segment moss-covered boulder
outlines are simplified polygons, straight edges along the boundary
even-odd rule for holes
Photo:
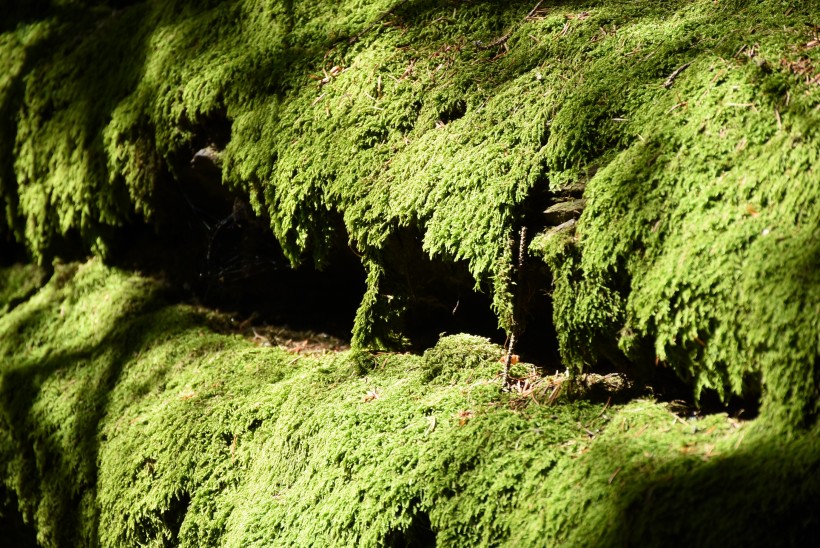
[[[445,262],[464,262],[477,288],[490,293],[499,324],[511,331],[515,323],[512,237],[525,225],[532,236],[585,209],[569,238],[534,238],[531,251],[544,257],[554,277],[554,321],[564,361],[576,372],[604,360],[637,370],[668,366],[694,385],[727,395],[762,382],[765,407],[795,425],[813,421],[817,413],[818,302],[817,256],[818,46],[812,2],[650,1],[494,2],[210,2],[177,0],[134,2],[83,1],[36,3],[11,11],[0,29],[0,203],[4,203],[3,239],[15,238],[46,264],[68,247],[109,255],[123,227],[169,215],[168,195],[184,183],[207,194],[215,183],[246,197],[266,219],[289,260],[325,265],[332,247],[347,241],[367,270],[367,289],[356,317],[353,342],[361,348],[394,348],[404,343],[401,321],[413,290],[406,283],[406,247]],[[583,190],[568,202],[565,189]]]
[[[39,265],[0,270],[0,461],[5,490],[46,545],[272,544],[399,545],[437,541],[445,545],[636,544],[805,541],[817,528],[814,516],[817,418],[820,411],[820,176],[820,45],[814,0],[751,3],[727,0],[511,2],[467,1],[56,0],[21,3],[0,12],[0,266],[15,242]],[[286,262],[326,268],[341,247],[361,265],[366,285],[352,331],[353,352],[314,357],[261,347],[222,332],[218,318],[171,302],[167,286],[110,265],[148,233],[167,250],[189,250],[161,265],[168,272],[197,252],[210,257],[213,245],[189,246],[194,223],[222,231],[224,218],[185,218],[201,197],[220,202],[234,223],[262,223]],[[521,332],[556,334],[560,363],[546,364],[576,378],[595,368],[614,367],[637,380],[670,370],[693,390],[762,400],[760,426],[742,427],[721,415],[688,423],[651,400],[606,407],[590,395],[561,389],[564,377],[521,364],[501,393],[502,348],[472,334],[445,337],[419,357],[393,353],[407,347],[409,318],[419,283],[431,288],[449,275],[485,293],[498,324],[514,338]],[[532,321],[526,307],[530,295],[550,301],[551,325]],[[728,507],[732,515],[715,528],[709,517]],[[794,538],[777,537],[773,523],[786,523]],[[680,521],[695,506],[692,529]],[[456,313],[456,299],[435,313]],[[160,260],[156,248],[133,251]]]
[[[816,470],[820,463],[817,431],[788,436],[767,421],[740,422],[723,414],[700,417],[672,413],[668,405],[645,399],[613,404],[560,390],[566,376],[542,376],[525,364],[519,364],[511,391],[501,390],[499,348],[473,336],[446,337],[423,357],[388,353],[375,354],[364,368],[356,351],[305,354],[220,331],[228,322],[202,309],[166,303],[162,284],[92,262],[59,266],[48,284],[0,318],[0,479],[20,506],[3,508],[3,515],[16,510],[35,528],[41,546],[531,546],[808,545],[820,532],[815,510],[820,493]]]

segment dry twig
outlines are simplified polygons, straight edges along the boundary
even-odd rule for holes
[[[662,86],[667,89],[673,85],[674,81],[680,73],[690,66],[692,62],[687,62],[672,72],[666,80]]]
[[[502,382],[503,386],[507,387],[510,367],[515,345],[520,331],[520,323],[519,319],[523,296],[522,293],[523,273],[525,265],[527,232],[527,227],[523,226],[520,231],[517,261],[517,286],[516,297],[513,308],[512,329],[509,339],[509,344],[505,361]]]

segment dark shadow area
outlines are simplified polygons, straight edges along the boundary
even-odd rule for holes
[[[549,291],[552,281],[549,271],[545,264],[536,258],[529,258],[521,280],[520,293],[517,298],[520,307],[518,320],[521,326],[514,352],[524,361],[536,364],[546,373],[551,374],[557,369],[563,371],[564,369],[558,349],[558,340],[553,321],[552,301]]]
[[[24,246],[10,239],[0,236],[0,267],[7,267],[17,263],[24,263],[30,261]]]
[[[451,104],[440,112],[438,119],[442,124],[447,124],[463,117],[466,113],[467,109],[467,103],[463,100],[458,100]]]
[[[19,548],[38,548],[38,544],[36,540],[36,533],[32,526],[25,523],[22,515],[19,510],[17,497],[15,493],[8,491],[0,484],[0,538],[4,546]]]
[[[17,26],[34,22],[56,15],[62,18],[69,16],[76,16],[89,7],[106,8],[113,10],[119,10],[140,2],[141,0],[106,0],[86,1],[81,3],[59,2],[52,0],[0,0],[0,12],[2,16],[0,20],[0,32],[5,32],[15,29]]]
[[[190,493],[184,492],[175,495],[169,503],[168,509],[161,514],[161,519],[172,535],[171,541],[173,547],[179,545],[179,532],[188,510],[191,500]]]
[[[274,236],[268,218],[256,216],[246,197],[222,187],[218,170],[204,161],[204,167],[181,170],[182,176],[177,183],[167,173],[157,192],[157,200],[164,205],[150,224],[132,225],[118,232],[110,259],[116,265],[160,276],[169,281],[178,299],[236,314],[239,319],[323,332],[349,341],[354,316],[365,290],[365,273],[358,258],[340,236],[327,259],[327,267],[320,271],[308,262],[296,268],[292,267]],[[336,233],[345,234],[343,224]]]
[[[697,416],[721,413],[727,413],[733,417],[744,420],[750,420],[756,418],[759,414],[761,402],[761,380],[759,376],[749,377],[744,384],[743,392],[739,395],[731,394],[724,401],[715,389],[704,389],[701,393],[699,399],[695,400],[692,380],[681,378],[674,370],[664,365],[660,364],[637,379],[644,388],[644,393],[652,396],[659,401],[673,403],[677,408],[676,412],[680,415]]]
[[[2,17],[0,17],[0,32],[6,32],[12,30],[21,24],[32,22],[45,17],[53,13],[54,7],[51,0],[29,0],[25,1],[15,0],[2,0],[0,3],[0,13],[2,13]]]
[[[7,313],[13,310],[18,306],[23,303],[27,301],[31,298],[40,290],[41,286],[33,286],[26,293],[21,293],[17,296],[11,299],[6,303],[4,307],[0,308],[0,313]]]
[[[806,432],[796,439],[788,440],[773,436],[762,442],[754,443],[726,457],[714,456],[707,462],[693,460],[687,471],[665,474],[658,472],[637,480],[639,484],[627,487],[617,502],[621,509],[622,518],[614,527],[610,545],[666,547],[671,546],[723,547],[730,546],[817,546],[820,542],[820,450],[815,435]]]
[[[420,511],[413,515],[411,523],[407,529],[403,530],[394,530],[389,533],[384,540],[383,545],[388,548],[433,548],[437,545],[436,534],[432,527],[429,516],[426,512]]]
[[[398,296],[405,307],[397,329],[410,340],[410,350],[419,353],[435,345],[442,334],[468,333],[486,337],[499,344],[503,344],[505,337],[503,330],[499,329],[497,319],[491,309],[491,300],[487,293],[476,291],[474,281],[465,262],[457,262],[436,257],[432,258],[422,248],[422,233],[417,229],[407,228],[393,232],[385,245],[382,260],[389,279],[382,291]]]

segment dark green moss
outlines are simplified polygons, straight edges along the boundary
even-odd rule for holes
[[[42,269],[34,265],[16,265],[6,268],[0,268],[0,315],[5,314],[19,304],[27,300],[46,282],[46,274]]]

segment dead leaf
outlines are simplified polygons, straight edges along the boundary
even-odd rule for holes
[[[520,356],[516,354],[512,354],[510,357],[510,364],[513,365],[519,363],[520,357]],[[497,360],[501,363],[505,363],[506,361],[506,354],[504,354]]]
[[[474,417],[473,411],[469,410],[462,410],[457,413],[457,417],[459,418],[459,425],[462,426],[466,424],[468,420]]]

